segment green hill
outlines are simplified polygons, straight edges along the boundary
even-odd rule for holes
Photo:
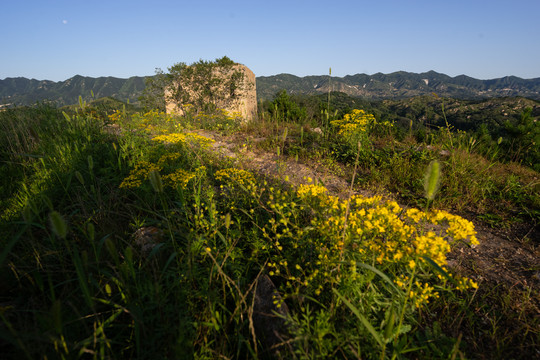
[[[33,79],[19,78],[7,78],[0,81],[0,103],[4,104],[23,105],[27,105],[42,101],[48,101],[53,102],[60,106],[70,105],[78,102],[79,95],[86,101],[90,101],[94,98],[112,97],[122,101],[136,104],[145,86],[145,77],[132,77],[125,79],[110,77],[104,77],[94,78],[77,75],[63,82],[56,82],[45,80],[41,81]]]

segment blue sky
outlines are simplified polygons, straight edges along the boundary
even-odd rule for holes
[[[0,79],[19,76],[60,81],[76,75],[122,77],[153,75],[155,68],[165,69],[179,62],[191,63],[200,59],[213,60],[225,55],[251,68],[257,76],[290,73],[299,76],[328,74],[329,66],[335,76],[360,73],[388,73],[396,71],[424,72],[432,70],[454,76],[465,74],[476,78],[487,79],[513,75],[525,78],[540,78],[540,0],[444,0],[395,0],[349,1],[259,0],[241,1],[99,0],[2,0]]]

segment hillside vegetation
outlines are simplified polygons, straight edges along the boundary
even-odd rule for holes
[[[0,147],[3,160],[0,164],[0,352],[6,358],[302,358],[360,358],[364,359],[407,358],[534,358],[540,349],[538,254],[540,203],[537,165],[539,131],[533,108],[501,116],[508,121],[464,126],[452,117],[464,108],[448,98],[423,98],[420,107],[402,102],[362,103],[336,92],[322,96],[291,96],[284,90],[260,105],[258,122],[247,123],[218,109],[210,113],[194,108],[179,118],[155,110],[141,111],[109,100],[62,109],[46,105],[12,108],[0,112]],[[492,272],[477,249],[498,250],[490,226],[503,232],[519,262],[498,264],[498,273]],[[324,182],[332,176],[347,185],[339,191]],[[519,99],[502,101],[505,105],[521,101],[525,108],[534,103]],[[249,166],[252,158],[261,159],[259,168]],[[299,169],[309,169],[311,175],[302,177]]]
[[[540,172],[540,130],[537,122],[540,117],[540,102],[520,97],[477,100],[463,100],[441,97],[435,94],[398,100],[369,100],[352,96],[339,92],[331,92],[331,109],[328,113],[328,94],[311,96],[289,94],[283,89],[271,99],[260,103],[260,110],[274,116],[285,116],[291,121],[309,124],[314,127],[325,122],[328,117],[340,118],[354,109],[362,109],[374,115],[378,123],[390,123],[394,126],[388,135],[402,141],[408,136],[418,141],[429,143],[435,140],[433,136],[443,128],[456,135],[464,141],[471,141],[468,145],[477,153],[499,160],[519,162]]]

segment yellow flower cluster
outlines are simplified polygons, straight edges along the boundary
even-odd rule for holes
[[[190,181],[195,178],[203,176],[206,172],[206,166],[202,166],[195,169],[193,173],[182,169],[178,169],[171,173],[163,176],[162,178],[164,185],[173,188],[180,188],[185,189]]]
[[[205,137],[195,133],[170,133],[156,136],[151,139],[154,141],[163,143],[176,144],[180,144],[178,143],[193,145],[197,145],[203,148],[207,148],[211,146],[215,141],[215,140]]]
[[[176,160],[180,159],[182,156],[183,155],[177,152],[169,152],[163,155],[162,155],[158,161],[158,165],[164,165],[175,161]]]
[[[343,136],[348,137],[356,133],[366,133],[370,124],[375,123],[375,117],[371,114],[366,113],[364,110],[355,109],[350,113],[345,115],[342,120],[335,120],[330,123],[338,129],[338,134]]]
[[[414,249],[414,253],[418,256],[426,256],[430,258],[440,266],[446,265],[446,254],[451,250],[448,242],[444,240],[444,238],[435,234],[435,233],[430,231],[425,235],[418,235],[412,240],[412,244]]]
[[[300,292],[299,287],[313,286],[313,291],[321,292],[322,286],[345,279],[358,279],[356,262],[379,265],[380,269],[399,274],[410,274],[415,282],[409,284],[408,279],[396,277],[399,286],[413,298],[413,302],[417,307],[427,303],[430,298],[439,296],[434,288],[425,279],[442,280],[423,258],[428,257],[441,267],[445,268],[447,263],[446,257],[451,248],[449,243],[459,239],[473,243],[477,241],[472,223],[455,215],[440,211],[425,213],[416,209],[403,210],[395,201],[385,201],[380,197],[364,197],[358,194],[345,201],[329,194],[323,185],[308,184],[298,186],[296,194],[300,200],[298,204],[283,197],[269,198],[275,203],[269,204],[271,209],[277,213],[277,217],[270,219],[267,227],[263,231],[264,236],[269,240],[277,251],[272,258],[272,274],[286,277],[286,283],[294,292]],[[295,226],[294,214],[298,212],[294,209],[310,209],[307,213],[312,218],[310,226],[301,228]],[[298,254],[311,254],[285,259],[282,250],[287,247]],[[474,283],[467,279],[460,282],[459,288],[474,287]],[[423,274],[422,281],[415,277],[415,274]]]
[[[219,181],[224,183],[228,185],[240,185],[246,188],[251,187],[255,187],[255,183],[256,183],[254,175],[250,172],[242,169],[232,168],[225,168],[227,169],[218,170],[215,174],[215,178]]]
[[[162,111],[156,110],[151,110],[143,114],[143,117],[146,118],[154,118],[159,117],[166,116],[166,113]]]
[[[242,114],[239,112],[229,112],[227,116],[229,118],[227,119],[236,120],[242,120]]]
[[[476,237],[476,233],[473,223],[459,216],[451,214],[442,210],[434,210],[430,213],[425,213],[417,209],[408,209],[406,212],[406,217],[417,223],[425,222],[433,224],[446,225],[446,234],[450,237],[453,242],[462,240],[469,243],[472,247],[478,245],[478,241]]]
[[[189,181],[195,177],[195,174],[189,172],[182,169],[179,169],[174,172],[163,176],[162,178],[164,186],[168,186],[174,188],[180,187],[182,188],[186,188]]]
[[[418,223],[425,219],[425,213],[415,208],[411,208],[406,210],[405,216],[413,221],[413,222]]]
[[[123,188],[136,188],[142,185],[143,181],[147,180],[150,173],[153,171],[160,173],[164,172],[164,169],[166,165],[170,166],[173,161],[181,157],[180,153],[165,153],[155,164],[147,161],[141,161],[135,164],[134,168],[118,187]],[[161,176],[164,185],[173,188],[185,188],[189,182],[189,181],[198,176],[203,176],[206,172],[206,168],[202,165],[193,172],[190,172],[180,168],[176,169],[172,172]]]
[[[411,284],[411,278],[406,275],[401,275],[394,280],[395,284],[405,292],[407,296],[413,303],[415,307],[419,308],[429,303],[431,298],[438,298],[439,294],[436,292],[435,288],[428,283],[413,279],[414,280]]]
[[[251,172],[236,168],[227,168],[216,171],[214,175],[216,180],[221,183],[220,186],[222,198],[227,205],[226,205],[232,212],[238,208],[248,208],[252,207],[257,197],[257,193],[258,189],[255,177]],[[252,208],[250,212],[254,212]]]
[[[136,188],[140,186],[143,181],[147,179],[149,174],[153,171],[159,172],[162,168],[158,165],[145,161],[141,161],[134,165],[134,169],[130,172],[129,176],[125,178],[122,182],[119,187],[122,188]]]
[[[179,143],[185,143],[186,141],[186,135],[182,133],[173,133],[169,134],[159,135],[152,138],[153,141],[159,142],[176,144]]]
[[[110,121],[114,123],[116,123],[123,119],[124,118],[124,114],[123,111],[115,110],[114,110],[112,114],[107,115]]]
[[[479,243],[476,237],[476,232],[474,229],[474,225],[472,222],[465,219],[459,216],[454,215],[442,210],[435,210],[431,218],[431,221],[437,223],[437,224],[446,223],[448,224],[447,234],[452,237],[455,241],[464,240],[469,242],[473,246],[479,245]]]
[[[478,284],[474,281],[468,278],[463,277],[459,277],[456,279],[458,284],[457,287],[458,290],[465,290],[471,288],[478,289]]]
[[[300,184],[297,190],[297,193],[300,198],[314,197],[318,197],[327,193],[327,189],[323,186],[322,185],[308,184]]]
[[[421,307],[427,304],[431,298],[439,298],[439,293],[435,291],[435,288],[428,283],[415,280],[410,289],[407,295],[414,303],[417,308]],[[406,286],[401,288],[404,290],[407,290]]]

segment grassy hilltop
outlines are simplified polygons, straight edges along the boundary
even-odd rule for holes
[[[404,101],[367,102],[338,93],[294,97],[282,91],[259,105],[259,121],[250,123],[217,109],[203,111],[193,106],[182,118],[153,109],[139,110],[108,98],[61,109],[48,105],[10,108],[0,112],[0,180],[0,352],[6,358],[329,358],[475,358],[479,359],[534,358],[540,349],[538,250],[540,207],[539,192],[537,103],[524,99],[492,100],[508,111],[487,116],[490,107],[446,98],[427,97]]]

